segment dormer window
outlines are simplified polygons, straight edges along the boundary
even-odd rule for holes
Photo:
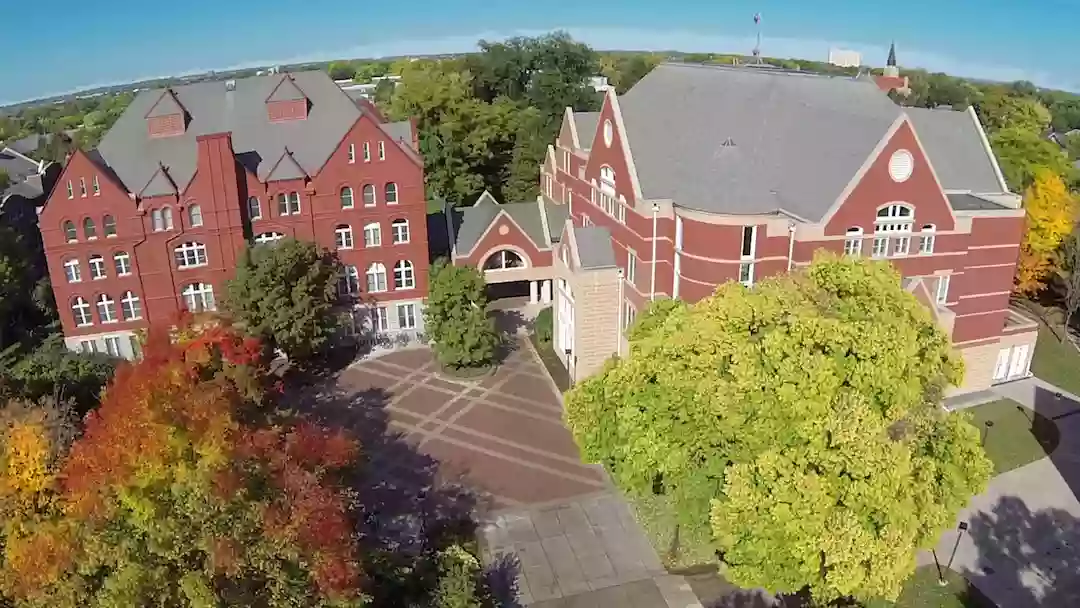
[[[266,99],[267,117],[270,122],[278,122],[307,119],[310,101],[299,87],[291,75],[285,74]]]
[[[148,133],[151,138],[169,137],[181,135],[186,131],[187,121],[187,113],[171,89],[166,89],[145,116],[147,123]]]

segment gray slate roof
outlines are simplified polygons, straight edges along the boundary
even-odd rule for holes
[[[611,243],[611,232],[605,227],[592,225],[584,227],[578,226],[573,227],[578,256],[581,268],[589,270],[616,267],[616,262]]]
[[[901,110],[871,82],[845,78],[717,66],[660,64],[618,100],[644,198],[672,199],[682,206],[716,213],[751,214],[774,212],[781,209],[815,222],[823,217],[900,114]]]
[[[980,193],[1000,193],[1006,190],[999,181],[995,172],[992,159],[983,145],[978,127],[968,112],[950,110],[918,108],[910,107],[905,110],[915,127],[916,132],[931,161],[943,188],[947,190],[965,190]]]
[[[1005,206],[967,193],[952,193],[946,195],[951,206],[954,210],[959,211],[996,210],[1008,209]]]
[[[407,121],[389,122],[384,124],[384,130],[395,140],[402,142],[408,146],[412,146],[413,133],[412,132],[412,122]]]
[[[486,190],[478,199],[474,206],[463,209],[462,220],[456,239],[456,250],[458,255],[465,255],[477,244],[500,211],[505,211],[516,224],[521,227],[527,237],[539,248],[548,248],[540,206],[536,201],[500,204]]]
[[[163,91],[158,91],[158,98],[149,111],[145,115],[146,118],[157,117],[161,117],[185,113],[183,106],[178,101],[175,95],[172,91],[167,89]]]
[[[545,203],[543,206],[547,219],[550,240],[554,243],[560,241],[563,228],[566,221],[569,217],[569,206],[565,204],[559,205]]]
[[[308,176],[293,157],[290,151],[286,150],[285,152],[266,177],[266,181],[275,181],[297,179],[302,179]]]
[[[582,149],[587,150],[591,149],[598,125],[600,112],[573,112],[573,116],[575,128]]]
[[[159,170],[154,175],[140,194],[143,196],[155,196],[177,194],[176,186],[172,182],[164,170]]]
[[[308,117],[303,120],[272,122],[268,120],[265,103],[284,76],[279,74],[235,80],[235,91],[226,92],[224,82],[204,82],[181,85],[172,89],[178,102],[191,117],[186,132],[180,137],[148,138],[145,116],[162,97],[163,90],[141,91],[100,143],[98,150],[101,157],[129,191],[139,194],[154,175],[160,161],[180,190],[187,187],[196,169],[196,136],[231,131],[234,151],[245,166],[264,181],[287,147],[301,168],[309,175],[315,175],[363,111],[322,71],[291,73],[297,86],[311,102]]]

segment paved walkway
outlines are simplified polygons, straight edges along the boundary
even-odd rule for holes
[[[1057,422],[1061,440],[1054,453],[1048,457],[992,479],[986,492],[974,498],[969,507],[960,514],[960,520],[969,526],[968,532],[946,532],[936,550],[937,558],[943,564],[948,563],[955,547],[952,568],[962,573],[1002,608],[1057,607],[1080,606],[1080,501],[1077,496],[1080,485],[1080,399],[1036,378],[1032,378],[995,387],[994,392],[999,396],[1009,398]],[[928,552],[919,555],[920,564],[934,564],[934,555]]]

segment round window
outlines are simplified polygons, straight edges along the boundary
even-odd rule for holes
[[[613,138],[613,128],[612,124],[610,120],[605,120],[603,127],[603,134],[604,142],[607,147],[611,146]]]
[[[910,177],[913,171],[913,158],[910,152],[906,150],[897,150],[892,156],[889,163],[889,172],[892,179],[896,182],[904,182]]]

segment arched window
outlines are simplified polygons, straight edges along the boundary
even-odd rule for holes
[[[862,243],[862,238],[863,232],[861,228],[857,227],[852,227],[847,230],[844,246],[844,255],[857,256],[861,255]]]
[[[376,203],[375,194],[375,190],[374,185],[370,184],[365,184],[362,189],[363,202],[364,206],[374,206]]]
[[[131,263],[129,254],[125,252],[118,252],[114,254],[114,266],[117,276],[126,276],[131,274]]]
[[[76,297],[72,302],[71,307],[75,323],[77,327],[85,327],[93,324],[90,305],[83,297]]]
[[[124,291],[121,301],[121,312],[125,321],[131,321],[141,319],[142,315],[141,303],[140,298],[131,291]]]
[[[96,227],[94,221],[88,217],[83,219],[83,229],[85,238],[90,239],[97,239]]]
[[[258,235],[254,238],[255,244],[263,244],[275,242],[283,238],[284,238],[284,234],[276,232],[266,232]]]
[[[385,266],[380,263],[373,263],[368,268],[366,272],[367,290],[372,293],[383,292],[387,291],[387,275]]]
[[[92,255],[88,261],[92,279],[96,280],[105,279],[106,277],[105,265],[103,257],[99,255]]]
[[[381,226],[377,223],[370,223],[364,226],[364,247],[376,247],[381,246]]]
[[[341,189],[340,193],[340,197],[341,207],[344,209],[350,209],[354,207],[353,198],[353,193],[352,188],[346,186]]]
[[[932,224],[927,224],[922,227],[919,245],[919,254],[932,254],[934,250],[936,237],[935,233],[937,228]]]
[[[390,182],[385,185],[385,202],[388,204],[396,204],[398,201],[398,195],[397,186],[395,182]]]
[[[359,293],[360,285],[360,279],[359,272],[356,266],[346,265],[343,269],[342,275],[339,281],[338,290],[340,295],[355,295]]]
[[[400,218],[392,221],[392,242],[395,244],[402,244],[410,242],[410,236],[409,223],[407,219]]]
[[[72,259],[64,262],[63,264],[66,278],[69,283],[76,283],[81,282],[81,271],[79,259]]]
[[[99,316],[102,323],[113,323],[117,321],[116,313],[115,302],[111,297],[105,294],[100,294],[97,300],[97,307]]]
[[[204,244],[195,242],[189,242],[174,248],[175,260],[178,268],[182,269],[196,267],[204,266],[208,264],[207,248]]]
[[[396,263],[394,267],[394,279],[395,289],[411,289],[415,287],[415,280],[413,264],[409,261],[405,260],[401,260]]]
[[[913,208],[904,204],[895,203],[884,207],[878,210],[875,222],[875,232],[911,232],[913,223]]]
[[[248,216],[250,221],[261,219],[261,205],[259,199],[253,196],[248,198],[247,205]]]
[[[201,227],[203,224],[203,216],[201,211],[201,207],[197,204],[191,204],[188,208],[188,218],[190,227]]]
[[[204,283],[194,283],[186,286],[181,293],[186,309],[193,313],[216,310],[216,304],[212,286]]]
[[[166,231],[170,231],[174,229],[173,215],[171,207],[165,207],[163,210],[164,228]]]
[[[509,250],[501,250],[488,257],[483,266],[484,270],[499,270],[525,267],[524,261],[520,255],[513,251]]]
[[[78,237],[77,236],[77,231],[74,222],[70,221],[63,222],[63,229],[65,236],[65,240],[70,243],[71,242],[76,242]]]
[[[609,166],[605,165],[601,167],[600,174],[600,188],[605,191],[611,194],[615,194],[615,171]]]
[[[165,229],[164,221],[163,217],[163,213],[161,209],[155,209],[151,211],[152,225],[152,231],[157,232],[164,231]]]
[[[106,237],[114,237],[117,235],[115,218],[111,215],[105,215],[103,219],[103,227],[104,233]]]
[[[337,249],[352,249],[354,246],[353,232],[351,226],[347,225],[339,225],[335,230],[335,242]]]

